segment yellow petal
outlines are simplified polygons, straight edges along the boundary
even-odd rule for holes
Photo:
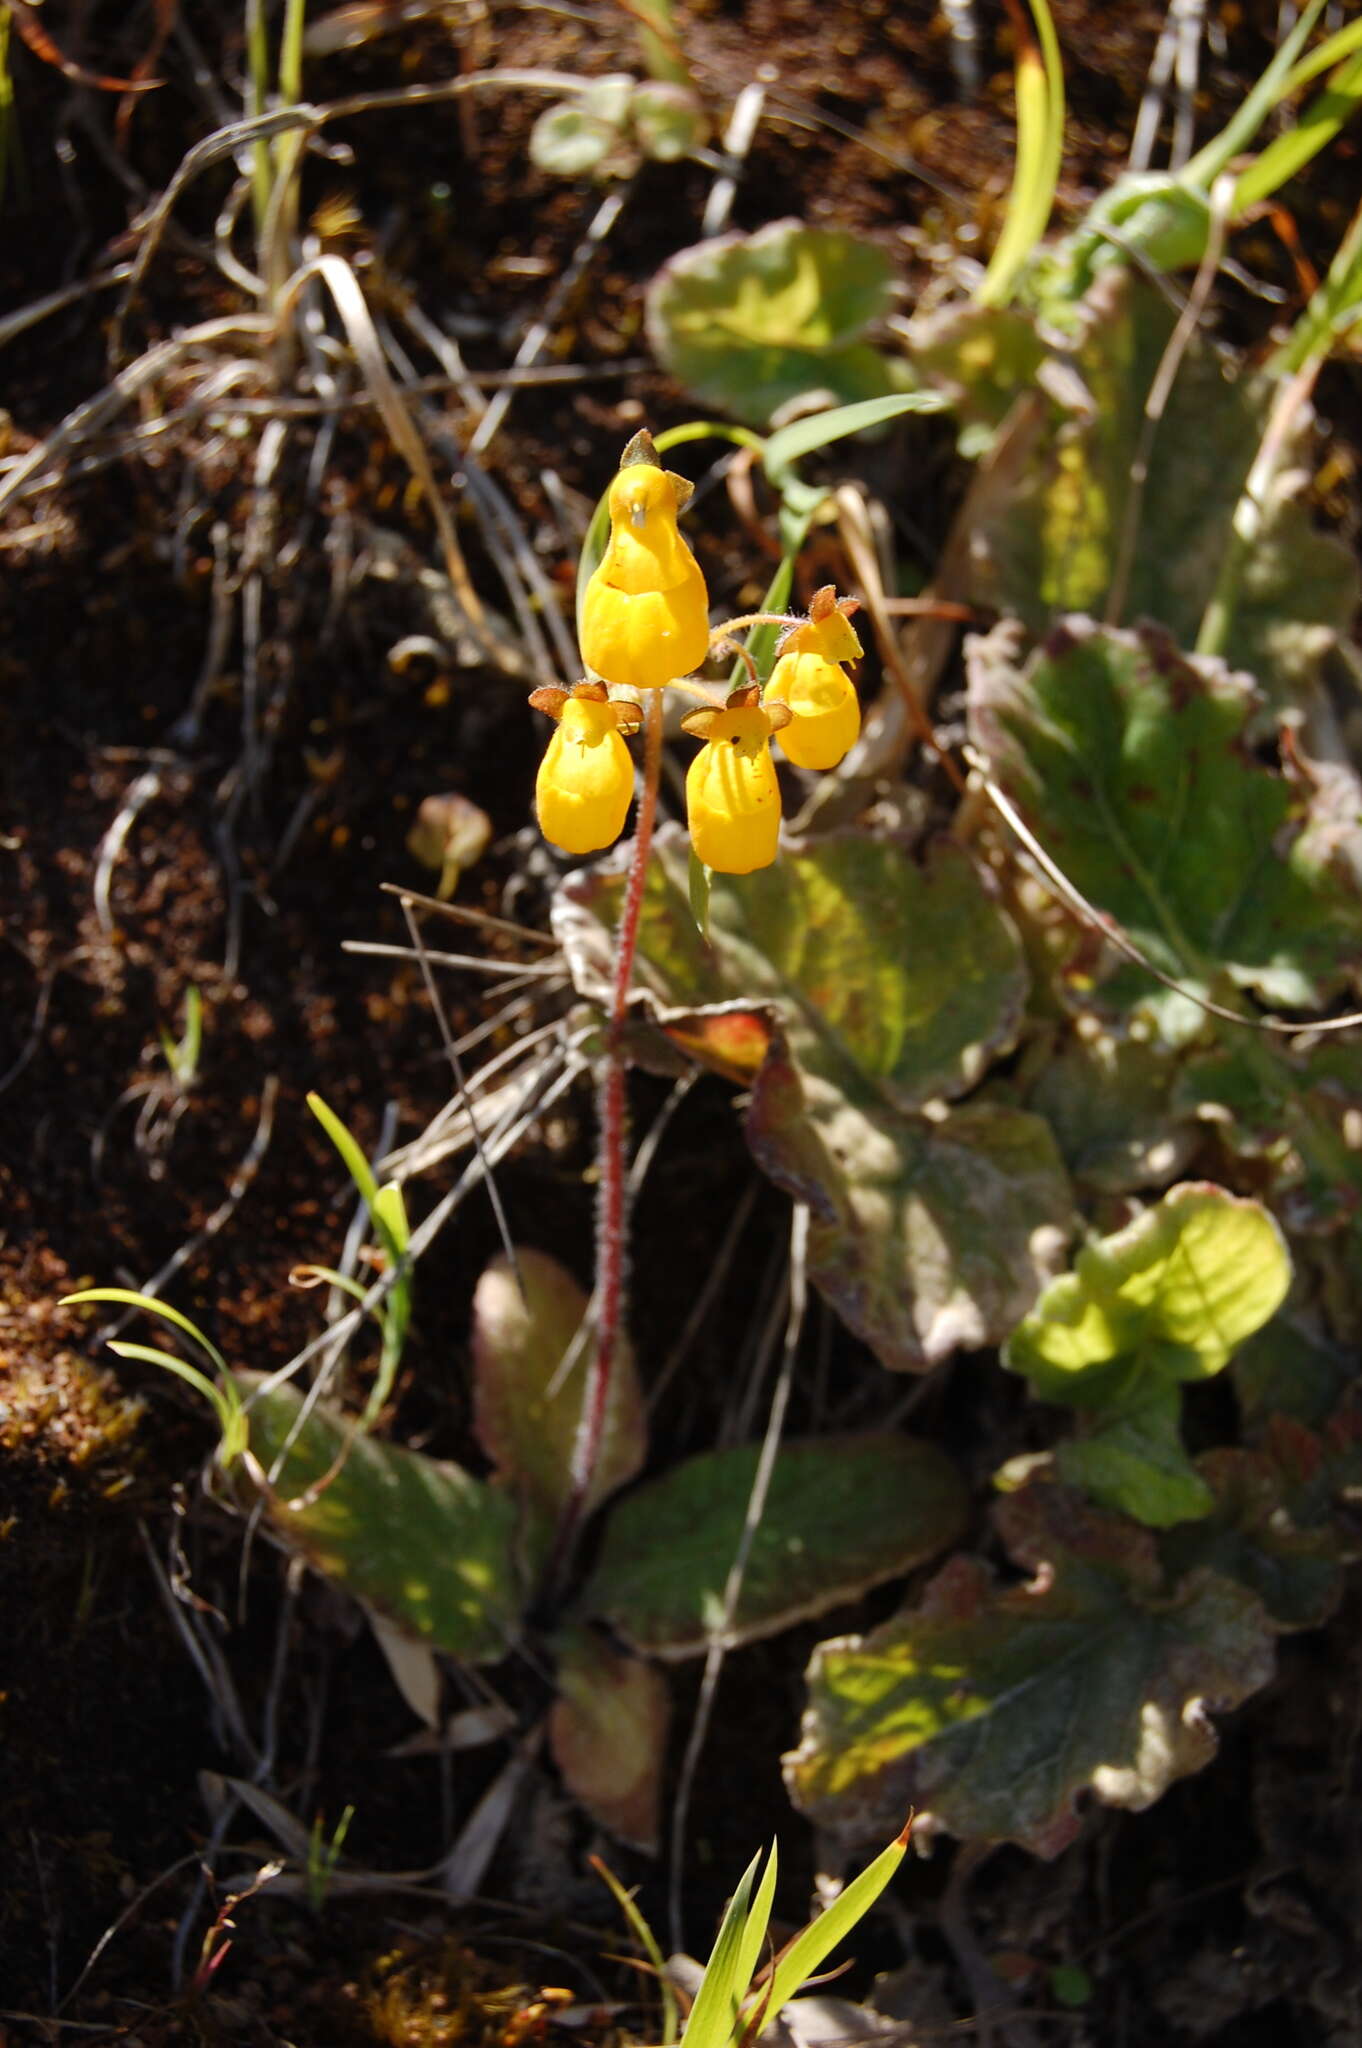
[[[623,829],[634,787],[633,761],[616,727],[613,705],[582,698],[568,698],[541,764],[536,783],[536,810],[543,835],[567,853],[582,854],[613,845]]]
[[[820,620],[806,620],[790,631],[782,644],[782,653],[817,653],[830,662],[854,662],[862,657],[863,649],[858,636],[845,615],[835,609]]]
[[[792,714],[791,722],[776,735],[787,758],[799,767],[823,772],[841,761],[860,732],[860,709],[854,685],[841,667],[816,651],[785,652],[775,664],[769,687],[771,696],[786,702]]]
[[[768,721],[758,706],[720,711],[707,741],[690,765],[686,787],[690,833],[697,858],[718,872],[743,874],[772,863],[778,851],[781,810],[779,789],[768,741]]]
[[[698,566],[692,561],[681,581],[668,589],[650,588],[630,593],[609,582],[604,561],[588,582],[582,605],[580,636],[584,663],[608,682],[643,689],[657,688],[700,667],[707,656],[709,635],[707,592]]]

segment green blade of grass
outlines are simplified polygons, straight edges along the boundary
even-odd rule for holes
[[[740,1998],[745,1995],[756,1974],[767,1934],[775,1890],[778,1862],[778,1844],[774,1841],[741,1939],[736,1976]]]
[[[1014,176],[1005,222],[984,277],[973,298],[982,307],[1007,304],[1021,270],[1049,223],[1063,153],[1064,101],[1062,65],[1047,0],[1031,0],[1039,41],[1030,37],[1018,6],[1011,10],[1016,18],[1019,38],[1016,62],[1017,143]]]
[[[1331,69],[1355,51],[1362,50],[1362,18],[1331,35],[1293,69],[1283,88],[1283,99],[1292,97],[1297,91],[1322,73]]]
[[[817,1970],[835,1947],[867,1913],[889,1883],[901,1863],[909,1841],[911,1820],[899,1835],[839,1896],[822,1914],[790,1942],[777,1960],[772,1976],[767,2012],[773,2018]]]
[[[327,1135],[346,1167],[355,1186],[372,1214],[378,1197],[377,1182],[365,1154],[346,1125],[318,1094],[310,1092],[306,1098],[308,1107]]]
[[[248,1429],[240,1397],[230,1378],[220,1387],[192,1365],[159,1348],[133,1342],[111,1341],[109,1347],[117,1356],[153,1364],[177,1377],[207,1400],[213,1409],[220,1430],[219,1457],[224,1466],[230,1465],[245,1447],[248,1440]]]
[[[1323,9],[1326,0],[1307,0],[1306,6],[1270,62],[1223,130],[1190,159],[1181,173],[1183,183],[1206,192],[1234,158],[1249,147],[1262,124],[1286,95],[1295,65]]]
[[[168,1303],[137,1291],[118,1288],[96,1288],[76,1292],[61,1299],[60,1306],[94,1302],[131,1306],[169,1323],[186,1334],[197,1343],[221,1373],[227,1376],[228,1366],[224,1357],[193,1321]]]
[[[1230,207],[1235,216],[1272,195],[1336,137],[1362,102],[1362,48],[1341,65],[1328,87],[1311,102],[1293,128],[1273,139],[1238,180]]]
[[[646,1919],[637,1906],[634,1899],[600,1858],[593,1855],[587,1859],[610,1891],[655,1973],[662,2007],[662,2048],[672,2048],[679,2036],[679,2009],[661,1950]]]
[[[845,437],[878,426],[904,414],[941,412],[949,407],[946,398],[936,391],[917,391],[861,401],[804,418],[774,432],[765,443],[763,463],[769,477],[780,489],[782,473],[794,462],[817,449]]]
[[[1269,361],[1268,372],[1280,377],[1292,376],[1314,358],[1326,356],[1340,335],[1362,318],[1362,207],[1358,208],[1340,244],[1324,281],[1314,293],[1283,346]]]
[[[734,2034],[741,1998],[748,1984],[738,1976],[749,1919],[748,1903],[761,1858],[760,1851],[752,1860],[736,1888],[713,1947],[682,2038],[692,2048],[727,2048]]]

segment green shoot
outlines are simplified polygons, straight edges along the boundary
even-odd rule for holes
[[[212,1379],[191,1364],[159,1348],[123,1342],[111,1342],[109,1348],[118,1355],[158,1365],[195,1389],[212,1407],[220,1429],[219,1460],[228,1468],[247,1447],[248,1426],[241,1398],[223,1355],[191,1319],[169,1304],[140,1292],[119,1288],[98,1288],[79,1291],[62,1299],[61,1306],[89,1303],[106,1303],[132,1307],[168,1323],[187,1335],[208,1356],[219,1378]]]
[[[1065,113],[1063,72],[1058,43],[1047,0],[1030,0],[1039,40],[1033,39],[1019,5],[1010,5],[1018,35],[1016,66],[1017,148],[1013,183],[1005,222],[986,273],[974,295],[976,303],[987,307],[1007,304],[1024,265],[1048,228],[1062,159]]]
[[[309,1901],[315,1913],[322,1911],[355,1811],[353,1804],[347,1804],[329,1840],[324,1836],[320,1814],[315,1818],[309,1839],[306,1873],[306,1882]]]
[[[680,2032],[679,2010],[675,1994],[668,1976],[663,1955],[650,1926],[636,1904],[632,1893],[626,1890],[606,1864],[600,1858],[592,1856],[588,1860],[609,1890],[650,1964],[657,1982],[662,2008],[662,2048],[674,2048]]]
[[[191,984],[185,994],[185,1021],[183,1033],[177,1042],[163,1025],[159,1033],[161,1047],[172,1076],[180,1090],[188,1089],[197,1077],[202,1045],[202,997],[197,985]]]
[[[370,1430],[390,1395],[410,1323],[412,1293],[409,1256],[410,1232],[402,1192],[396,1182],[379,1186],[363,1151],[346,1125],[316,1093],[310,1093],[307,1104],[336,1149],[370,1215],[384,1255],[397,1277],[377,1311],[383,1339],[379,1367],[361,1422],[362,1430]]]
[[[1303,112],[1294,126],[1273,140],[1242,175],[1234,191],[1232,210],[1236,216],[1271,196],[1335,138],[1362,103],[1362,46],[1338,66],[1328,85]]]
[[[818,1970],[828,1955],[867,1914],[898,1869],[909,1841],[911,1821],[885,1850],[843,1890],[839,1897],[787,1944],[768,1973],[757,1971],[767,1935],[777,1873],[777,1851],[774,1843],[754,1901],[751,1891],[761,1857],[755,1857],[739,1883],[720,1929],[683,2036],[688,2048],[737,2048],[780,2010]]]

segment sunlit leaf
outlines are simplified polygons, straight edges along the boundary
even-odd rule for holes
[[[1254,759],[1247,729],[1261,702],[1249,681],[1216,661],[1182,656],[1155,627],[1115,632],[1074,618],[1057,625],[1028,660],[1016,625],[1004,624],[967,645],[971,730],[1005,791],[1054,860],[1091,903],[1117,920],[1160,969],[1205,992],[1220,972],[1282,1007],[1318,1008],[1362,962],[1362,907],[1352,862],[1362,853],[1362,831],[1340,804]],[[1103,1005],[1146,1010],[1172,1038],[1203,1029],[1204,1013],[1124,963],[1099,988]],[[1092,933],[1077,923],[1065,984],[1072,1000],[1084,1000],[1091,991],[1094,962]]]
[[[1212,1497],[1182,1448],[1179,1432],[1180,1383],[1208,1378],[1223,1370],[1236,1347],[1268,1320],[1284,1300],[1290,1280],[1290,1262],[1278,1227],[1260,1204],[1196,1183],[1179,1187],[1121,1231],[1080,1248],[1072,1271],[1053,1282],[1004,1348],[1004,1363],[1026,1376],[1036,1397],[1076,1408],[1091,1418],[1089,1430],[1058,1451],[1060,1476],[1085,1488],[1097,1500],[1157,1527],[1210,1512]]]
[[[715,1637],[734,1644],[775,1632],[910,1569],[949,1543],[962,1526],[966,1505],[964,1486],[952,1463],[934,1445],[884,1432],[789,1443],[780,1449],[731,1628],[723,1630],[725,1588],[742,1536],[758,1460],[757,1446],[743,1446],[697,1455],[634,1490],[609,1516],[600,1556],[581,1598],[582,1612],[605,1619],[632,1645],[668,1658],[701,1653]]]
[[[1051,1857],[1075,1837],[1082,1794],[1137,1811],[1153,1803],[1173,1781],[1206,1764],[1217,1746],[1208,1708],[1223,1712],[1266,1683],[1273,1670],[1272,1638],[1259,1599],[1248,1587],[1202,1568],[1168,1591],[1150,1532],[1086,1505],[1063,1487],[1033,1486],[1001,1502],[994,1513],[1014,1560],[1035,1573],[1027,1585],[1000,1585],[982,1560],[958,1555],[932,1582],[922,1600],[867,1636],[825,1643],[814,1655],[802,1744],[786,1765],[796,1802],[821,1825],[861,1836],[887,1827],[908,1805],[918,1808],[918,1826],[981,1841],[1009,1840]]]
[[[657,1848],[663,1768],[670,1707],[667,1683],[653,1665],[614,1649],[598,1631],[574,1630],[559,1643],[556,1698],[549,1716],[549,1746],[567,1789],[595,1821],[622,1840],[649,1852]]]
[[[888,360],[860,339],[869,325],[890,309],[893,279],[890,264],[879,246],[838,231],[811,228],[785,219],[755,233],[712,237],[674,256],[659,272],[647,292],[648,335],[659,360],[691,392],[744,420],[763,426],[780,406],[813,391],[829,391],[842,402],[879,398],[894,387]]]
[[[593,1347],[584,1325],[589,1299],[571,1275],[550,1255],[522,1246],[516,1253],[517,1272],[501,1255],[482,1273],[473,1300],[473,1335],[475,1424],[479,1442],[521,1508],[532,1561],[537,1563],[571,1492],[571,1464]],[[629,1339],[621,1333],[613,1362],[604,1432],[586,1507],[593,1507],[635,1475],[645,1458],[647,1427]]]
[[[235,1377],[248,1402],[251,1451],[267,1474],[283,1459],[265,1502],[272,1525],[287,1544],[305,1555],[318,1570],[409,1631],[468,1661],[492,1661],[507,1653],[518,1633],[519,1594],[512,1561],[515,1509],[508,1496],[479,1482],[456,1465],[375,1440],[325,1402],[317,1401],[302,1420],[303,1396],[288,1382],[270,1388],[260,1375],[241,1373]]]

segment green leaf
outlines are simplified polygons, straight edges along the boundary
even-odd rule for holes
[[[823,1962],[871,1909],[901,1865],[909,1841],[909,1828],[906,1824],[896,1839],[838,1893],[825,1909],[789,1942],[776,1961],[767,2002],[767,2011],[775,2016],[819,1970]]]
[[[775,478],[797,460],[840,439],[871,430],[905,414],[936,414],[949,408],[945,395],[929,390],[916,390],[844,405],[795,422],[772,433],[766,440],[763,461],[769,475]]]
[[[521,1510],[532,1570],[539,1563],[572,1490],[571,1467],[593,1346],[584,1326],[589,1298],[557,1260],[542,1252],[521,1247],[515,1255],[524,1293],[508,1260],[500,1255],[480,1276],[473,1302],[474,1411],[476,1434],[501,1483],[513,1494]],[[587,1503],[592,1509],[637,1473],[646,1453],[646,1420],[629,1338],[621,1333],[613,1363],[603,1437]]]
[[[237,1383],[247,1398],[252,1452],[267,1474],[283,1459],[264,1504],[283,1541],[303,1553],[319,1571],[435,1647],[472,1662],[493,1661],[508,1653],[518,1634],[519,1595],[512,1560],[515,1510],[509,1497],[477,1481],[456,1465],[377,1441],[325,1402],[317,1401],[299,1428],[304,1399],[290,1383],[271,1385],[259,1374],[237,1373]]]
[[[820,1825],[858,1834],[888,1828],[909,1804],[918,1809],[917,1827],[981,1841],[1012,1841],[1051,1858],[1078,1832],[1077,1801],[1087,1791],[1109,1804],[1138,1810],[1152,1804],[1171,1782],[1205,1765],[1217,1747],[1206,1706],[1232,1707],[1266,1683],[1273,1670],[1272,1639],[1256,1594],[1221,1575],[1200,1569],[1165,1591],[1152,1536],[1131,1523],[1103,1514],[1060,1487],[1030,1486],[994,1510],[1010,1554],[1035,1574],[1029,1584],[1000,1586],[980,1559],[957,1555],[933,1581],[921,1601],[867,1636],[825,1643],[814,1655],[801,1747],[787,1761],[787,1779],[796,1802]]]
[[[1150,1527],[1165,1528],[1209,1514],[1214,1498],[1187,1456],[1180,1435],[1181,1400],[1177,1385],[1137,1371],[1128,1392],[1111,1399],[1100,1413],[1092,1433],[1060,1444],[1054,1460],[1059,1479],[1084,1491],[1103,1506],[1126,1513]]]
[[[913,319],[909,332],[910,361],[916,374],[940,391],[963,426],[962,447],[966,453],[980,453],[1021,392],[1033,387],[1046,354],[1034,317],[1017,310],[958,301]]]
[[[760,1165],[780,1186],[812,1208],[808,1247],[809,1275],[852,1330],[893,1370],[925,1371],[956,1351],[999,1342],[1031,1305],[1061,1254],[1072,1221],[1070,1188],[1047,1124],[1026,1112],[980,1101],[925,1117],[901,1114],[875,1091],[853,1086],[845,1095],[802,1073],[775,1043],[754,1087],[747,1122],[748,1141]]]
[[[1053,1282],[1003,1351],[1005,1364],[1028,1377],[1034,1395],[1094,1414],[1090,1432],[1059,1448],[1060,1476],[1084,1487],[1096,1500],[1158,1527],[1210,1512],[1212,1497],[1182,1448],[1179,1434],[1180,1382],[1210,1377],[1223,1369],[1236,1347],[1274,1315],[1291,1281],[1288,1256],[1277,1225],[1260,1205],[1212,1186],[1189,1184],[1176,1188],[1122,1231],[1080,1249],[1072,1272]]]
[[[963,1485],[950,1461],[931,1445],[894,1434],[831,1437],[785,1445],[777,1456],[762,1520],[754,1535],[728,1644],[750,1641],[824,1610],[914,1566],[952,1540],[962,1524],[966,1506]],[[673,1659],[703,1652],[723,1629],[725,1585],[740,1544],[759,1454],[756,1446],[742,1446],[696,1456],[635,1489],[610,1515],[599,1559],[581,1599],[583,1613],[604,1619],[635,1648]]]
[[[648,289],[646,313],[649,340],[659,360],[686,388],[739,418],[763,426],[778,408],[813,391],[827,390],[845,402],[884,396],[893,386],[893,372],[884,357],[860,339],[870,323],[889,311],[894,274],[878,246],[837,231],[808,228],[796,220],[774,222],[755,234],[716,236],[680,253],[663,266]]]
[[[619,130],[594,115],[581,105],[563,104],[546,110],[537,119],[531,132],[529,154],[536,167],[553,175],[570,178],[583,175],[597,168],[619,141]]]
[[[666,1683],[654,1666],[614,1649],[597,1630],[573,1630],[558,1643],[557,1696],[549,1715],[549,1746],[566,1788],[594,1820],[620,1839],[651,1854],[657,1849],[663,1769],[671,1702]]]
[[[1077,1035],[1044,1064],[1026,1105],[1047,1118],[1072,1177],[1087,1187],[1109,1193],[1125,1193],[1167,1183],[1185,1165],[1197,1143],[1191,1110],[1178,1099],[1179,1068],[1158,1043],[1101,1033]]]
[[[1356,1375],[1356,1362],[1346,1347],[1333,1342],[1291,1310],[1282,1310],[1248,1340],[1234,1358],[1231,1374],[1245,1430],[1256,1439],[1276,1415],[1286,1416],[1315,1429],[1323,1427]]]
[[[1220,1373],[1239,1344],[1267,1321],[1283,1301],[1290,1281],[1290,1262],[1280,1231],[1262,1205],[1207,1184],[1189,1183],[1175,1189],[1124,1229],[1079,1250],[1072,1272],[1054,1281],[1006,1346],[1006,1364],[1027,1376],[1038,1399],[1099,1406],[1105,1398],[1103,1367],[1149,1359],[1168,1382],[1202,1380]]]
[[[763,1169],[812,1208],[810,1275],[843,1316],[891,1367],[921,1368],[963,1344],[999,1341],[1032,1303],[1070,1220],[1068,1184],[1044,1122],[1023,1112],[980,1105],[946,1113],[940,1103],[976,1085],[994,1055],[1015,1041],[1028,980],[1017,937],[960,849],[943,843],[920,866],[897,846],[856,834],[833,835],[749,877],[713,877],[708,946],[699,936],[687,902],[685,840],[664,831],[647,881],[640,935],[641,975],[652,1011],[676,1042],[710,1055],[707,1032],[726,1024],[728,1072],[741,1052],[767,1055],[748,1111],[748,1139]],[[618,878],[590,873],[569,878],[555,904],[555,923],[580,992],[601,1001],[610,985],[610,932],[623,888]],[[780,1028],[762,1032],[752,1013],[760,1009]]]
[[[1146,405],[1172,330],[1174,312],[1152,286],[1123,266],[1103,273],[1084,302],[1071,367],[1088,396],[1077,416],[1050,405],[1011,486],[988,493],[970,535],[971,598],[1019,617],[1039,635],[1057,612],[1105,613],[1132,503],[1131,477],[1147,439]],[[1263,435],[1276,385],[1266,378],[1230,380],[1216,351],[1196,340],[1186,353],[1151,442],[1118,623],[1154,619],[1183,647],[1193,647],[1232,537],[1232,517]],[[1317,673],[1322,655],[1347,633],[1359,593],[1357,565],[1345,545],[1319,530],[1299,500],[1305,472],[1287,457],[1244,568],[1233,621],[1221,652],[1232,668],[1248,670],[1276,704]],[[1311,420],[1304,409],[1295,444],[1304,450]]]
[[[765,1932],[771,1904],[765,1880],[757,1904],[749,1911],[752,1888],[761,1859],[760,1851],[751,1861],[732,1896],[709,1958],[682,2038],[693,2048],[726,2048],[737,2036],[739,2007],[751,1976],[750,1964],[743,1973],[744,1959],[753,1946],[752,1932],[758,1949]],[[772,1876],[769,1860],[766,1875]]]
[[[1157,628],[1120,632],[1070,618],[1024,663],[1018,629],[1006,623],[967,644],[971,730],[1000,784],[1054,860],[1091,904],[1115,917],[1156,966],[1205,993],[1224,974],[1278,1006],[1317,1008],[1362,964],[1362,910],[1351,862],[1362,855],[1362,831],[1343,809],[1254,759],[1249,725],[1261,704],[1249,681],[1214,660],[1181,656]],[[1202,1029],[1205,1015],[1191,1003],[1123,962],[1100,987],[1103,1006],[1145,1011],[1174,1042]],[[1072,950],[1060,986],[1071,1002],[1091,995],[1093,960],[1092,932],[1074,922]]]
[[[635,86],[629,105],[629,117],[635,136],[644,155],[654,161],[677,162],[704,144],[709,124],[697,96],[684,85],[660,82]]]
[[[1362,102],[1362,51],[1342,63],[1327,88],[1314,99],[1291,128],[1274,138],[1238,180],[1231,210],[1238,215],[1272,195],[1335,138]]]
[[[1196,1469],[1211,1496],[1211,1512],[1203,1519],[1167,1531],[1160,1541],[1160,1555],[1173,1579],[1204,1567],[1242,1583],[1257,1595],[1274,1627],[1281,1632],[1321,1626],[1336,1609],[1342,1593],[1339,1537],[1330,1526],[1299,1528],[1290,1517],[1284,1474],[1263,1451],[1224,1448],[1202,1455]]]

